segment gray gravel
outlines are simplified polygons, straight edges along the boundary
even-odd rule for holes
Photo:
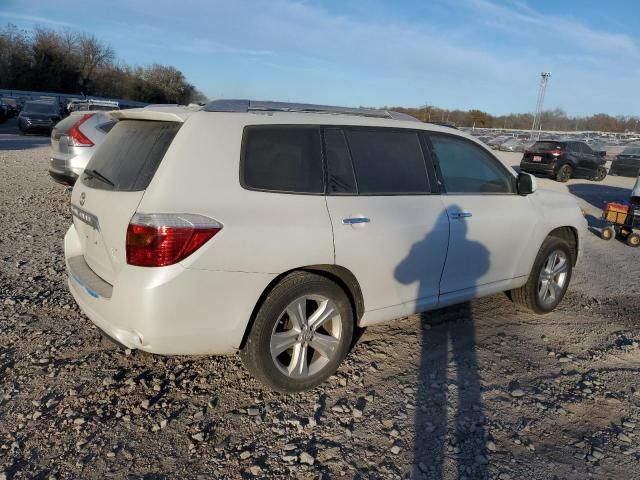
[[[640,468],[640,339],[638,286],[640,249],[633,250],[617,241],[606,243],[590,234],[586,253],[567,298],[556,312],[540,317],[519,311],[503,294],[366,330],[335,377],[310,393],[285,396],[267,391],[246,373],[237,357],[162,357],[121,349],[105,340],[79,311],[67,291],[61,240],[70,222],[67,189],[52,182],[46,172],[48,150],[42,137],[20,138],[7,132],[11,124],[0,127],[0,479],[29,478],[334,478],[468,478],[532,479],[637,478]],[[582,206],[597,217],[598,195],[623,195],[627,180],[614,177],[590,190],[590,181],[570,181],[586,199]],[[540,179],[539,184],[568,188]]]

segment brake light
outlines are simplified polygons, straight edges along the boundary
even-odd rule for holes
[[[552,156],[560,156],[562,153],[562,151],[558,149],[550,151],[550,152]]]
[[[170,265],[180,262],[197,250],[221,230],[223,226],[218,222],[205,216],[190,214],[135,214],[128,227],[126,239],[126,248],[127,264],[146,267],[157,267]]]
[[[70,128],[68,133],[69,141],[69,146],[93,146],[94,144],[91,140],[82,133],[79,128],[82,124],[88,120],[95,114],[90,113],[89,114],[85,114]]]

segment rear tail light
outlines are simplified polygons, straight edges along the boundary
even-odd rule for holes
[[[205,216],[190,214],[135,214],[127,228],[126,247],[127,264],[146,267],[157,267],[170,265],[180,262],[198,249],[219,232],[223,226],[218,222]]]
[[[94,144],[91,140],[82,133],[79,128],[82,124],[88,120],[95,114],[90,113],[89,114],[85,114],[76,122],[73,125],[69,130],[68,134],[70,146],[93,146]]]
[[[562,153],[562,151],[558,149],[550,151],[550,152],[552,156],[560,156]]]

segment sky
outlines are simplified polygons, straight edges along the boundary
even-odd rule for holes
[[[243,98],[372,107],[433,105],[444,108],[481,109],[493,114],[534,111],[541,72],[551,72],[544,108],[561,108],[571,115],[586,115],[601,112],[616,115],[640,115],[640,0],[435,0],[330,0],[324,1],[286,0],[0,0],[0,24],[9,22],[23,28],[44,27],[82,31],[93,34],[114,49],[119,61],[141,65],[159,63],[173,65],[210,98]]]

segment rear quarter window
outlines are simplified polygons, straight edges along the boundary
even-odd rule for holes
[[[92,156],[82,177],[82,182],[89,187],[106,190],[123,191],[138,191],[145,190],[148,186],[170,145],[181,126],[180,122],[169,122],[134,120],[122,120],[116,123]]]

